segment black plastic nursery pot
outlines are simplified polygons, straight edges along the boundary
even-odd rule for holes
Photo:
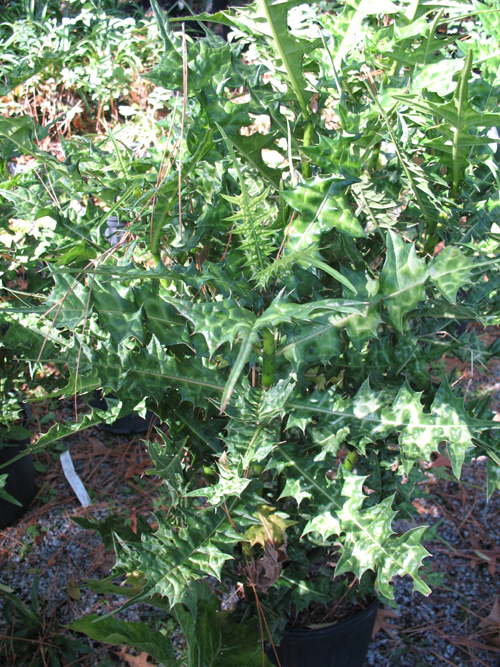
[[[380,602],[376,600],[365,609],[350,619],[329,626],[316,629],[299,629],[285,628],[280,644],[276,649],[281,667],[362,667],[366,657]],[[267,654],[272,664],[278,665],[272,647],[267,647]]]
[[[28,509],[36,494],[36,487],[32,455],[28,454],[0,470],[0,475],[7,474],[8,476],[4,490],[21,503],[20,507],[0,497],[0,529],[3,529],[21,518]],[[0,451],[0,466],[25,451],[30,442],[29,438],[24,440],[8,441],[2,443]],[[31,412],[29,405],[23,403],[22,407],[26,416],[24,427],[28,428],[30,422]]]
[[[159,419],[151,412],[147,410],[146,418],[142,418],[139,414],[133,412],[126,416],[118,419],[110,424],[102,423],[98,424],[98,428],[103,431],[119,435],[125,435],[133,433],[142,433],[147,432],[150,427],[159,424]],[[94,390],[92,399],[89,402],[90,407],[105,411],[107,411],[108,407],[107,403],[100,390]]]

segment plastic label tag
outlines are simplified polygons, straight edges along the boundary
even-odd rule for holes
[[[87,507],[92,504],[89,496],[80,478],[77,474],[69,451],[68,450],[60,454],[60,459],[64,474],[68,482],[72,488],[79,501],[83,507]]]

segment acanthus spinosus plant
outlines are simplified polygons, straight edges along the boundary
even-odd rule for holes
[[[213,615],[215,600],[201,580],[209,576],[239,584],[249,603],[233,612],[242,621],[256,616],[259,596],[274,613],[266,619],[272,635],[293,612],[347,593],[392,600],[394,577],[409,576],[420,594],[431,592],[418,570],[427,554],[421,543],[424,526],[396,533],[392,520],[409,512],[425,460],[444,446],[457,479],[465,462],[480,455],[488,456],[488,496],[500,485],[500,450],[487,400],[467,400],[431,365],[445,354],[484,362],[499,352],[497,344],[488,349],[461,323],[498,324],[498,165],[496,145],[487,132],[499,124],[498,89],[490,69],[499,27],[487,4],[438,3],[346,2],[328,14],[295,1],[261,0],[210,18],[233,29],[228,43],[210,33],[193,43],[151,0],[166,50],[161,63],[147,75],[152,82],[177,92],[169,136],[140,160],[113,142],[114,153],[67,144],[68,162],[54,167],[52,188],[64,199],[98,202],[130,223],[128,236],[118,249],[99,253],[106,214],[88,205],[80,221],[89,237],[84,256],[74,253],[50,268],[56,283],[34,330],[49,326],[74,373],[67,390],[100,388],[118,397],[119,416],[144,402],[169,425],[169,436],[149,445],[155,473],[163,478],[166,511],[157,513],[158,530],[143,522],[135,536],[112,517],[98,527],[118,553],[114,575],[128,576],[130,602],[149,600],[175,614],[195,656],[205,651],[202,627],[223,637],[242,631],[226,614]],[[258,636],[247,633],[217,664],[261,664]],[[120,621],[76,624],[97,638]],[[176,663],[163,644],[156,652],[165,665]],[[255,117],[266,122],[266,133],[254,132]],[[107,162],[103,178],[94,178],[96,164]],[[53,213],[61,226],[66,208]]]

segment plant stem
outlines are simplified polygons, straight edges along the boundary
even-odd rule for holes
[[[313,122],[309,120],[304,130],[303,147],[307,147],[311,145],[314,131],[314,127]],[[302,176],[306,179],[311,177],[311,168],[308,162],[307,162],[303,156],[302,161]]]
[[[377,170],[382,142],[378,141],[373,148],[373,150],[368,167],[369,171],[372,172]]]
[[[400,63],[396,60],[395,60],[389,74],[390,77],[394,77],[396,74],[398,70],[398,67],[400,67]]]
[[[464,102],[468,92],[468,78],[472,66],[473,52],[471,48],[467,53],[463,70],[461,74],[458,93],[457,126],[455,129],[452,153],[453,159],[453,178],[450,198],[454,200],[457,196],[460,179],[460,168],[458,156],[461,132],[461,123],[464,106]]]
[[[344,461],[344,466],[348,471],[352,471],[358,460],[359,456],[356,450],[350,450],[346,457]]]
[[[263,329],[263,363],[262,386],[263,389],[268,389],[273,385],[274,381],[275,359],[275,341],[273,333],[268,329]]]

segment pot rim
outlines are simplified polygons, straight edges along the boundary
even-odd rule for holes
[[[381,603],[379,599],[375,598],[367,607],[348,619],[319,628],[298,628],[296,629],[289,626],[286,626],[283,631],[282,637],[291,636],[304,638],[307,636],[312,635],[317,637],[330,632],[334,629],[336,631],[337,629],[359,620],[363,620],[365,616],[369,616],[373,611],[377,609]]]

